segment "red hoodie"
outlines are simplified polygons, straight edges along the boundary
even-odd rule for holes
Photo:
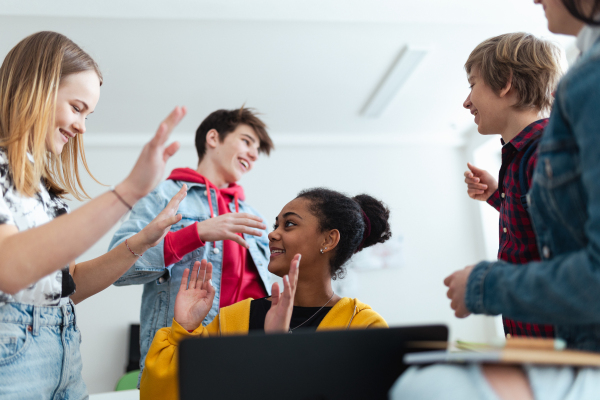
[[[223,244],[223,257],[220,293],[220,307],[225,307],[250,297],[255,298],[261,298],[268,295],[256,268],[246,249],[235,242],[230,240],[225,240]],[[236,212],[239,212],[238,199],[245,200],[243,188],[235,183],[226,188],[219,189],[196,171],[189,168],[179,168],[172,171],[168,179],[205,184],[208,191],[215,190],[217,198],[219,216],[229,212],[228,204],[234,201]],[[170,265],[181,260],[184,255],[206,244],[198,236],[196,223],[178,231],[168,233],[164,240],[164,259],[165,265]],[[209,207],[211,211],[211,217],[214,217],[211,196],[208,196]]]

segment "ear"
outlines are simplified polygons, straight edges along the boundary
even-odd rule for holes
[[[504,88],[501,89],[499,93],[499,97],[503,98],[504,97],[509,93],[512,87],[512,79],[513,75],[512,71],[511,71],[506,84]]]
[[[218,131],[216,129],[212,129],[207,132],[206,137],[206,144],[211,148],[216,148],[220,141],[219,139],[220,139]]]
[[[333,229],[326,233],[323,241],[321,247],[323,249],[323,253],[325,253],[333,250],[338,245],[340,238],[340,233],[337,229]]]

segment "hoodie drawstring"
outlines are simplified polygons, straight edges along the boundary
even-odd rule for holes
[[[210,186],[210,184],[207,179],[206,181],[206,185],[208,202],[210,211],[211,218],[213,218],[215,217],[212,204]]]
[[[207,179],[206,181],[207,195],[211,217],[211,219],[215,217],[212,205],[211,194],[211,188],[210,184]],[[245,268],[242,264],[241,271],[238,284],[237,286],[235,299],[239,298],[240,294],[243,284]],[[238,194],[236,191],[234,194],[234,199],[235,209],[236,213],[239,213],[239,207]],[[243,253],[245,253],[247,249],[241,246],[238,246],[240,253],[240,259],[242,259]],[[214,187],[215,190],[218,194],[218,188]],[[243,238],[243,233],[238,234]]]

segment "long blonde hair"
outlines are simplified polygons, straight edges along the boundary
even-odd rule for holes
[[[79,174],[78,161],[79,156],[87,172],[95,179],[88,168],[83,147],[82,135],[78,135],[66,143],[59,157],[46,150],[46,136],[53,133],[57,94],[61,78],[71,74],[92,70],[96,72],[102,86],[102,76],[97,64],[91,57],[72,41],[63,35],[55,32],[44,31],[28,36],[16,45],[7,55],[0,68],[0,146],[6,149],[12,179],[17,191],[24,196],[33,197],[39,190],[39,184],[42,179],[48,190],[61,197],[70,194],[79,200],[89,197],[82,186]],[[28,153],[33,156],[34,162],[29,162]]]

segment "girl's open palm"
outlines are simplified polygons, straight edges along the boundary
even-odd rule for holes
[[[290,265],[289,275],[284,276],[283,281],[284,288],[282,293],[279,292],[279,286],[277,282],[273,283],[272,288],[272,302],[271,307],[265,318],[264,329],[266,333],[281,333],[288,332],[292,315],[295,293],[298,280],[299,266],[301,255],[296,253]]]
[[[200,261],[195,262],[191,273],[191,277],[188,286],[188,277],[190,274],[190,270],[186,269],[183,274],[179,291],[176,298],[174,310],[174,318],[185,330],[192,331],[199,327],[210,311],[216,292],[211,282],[213,265],[205,260]]]

